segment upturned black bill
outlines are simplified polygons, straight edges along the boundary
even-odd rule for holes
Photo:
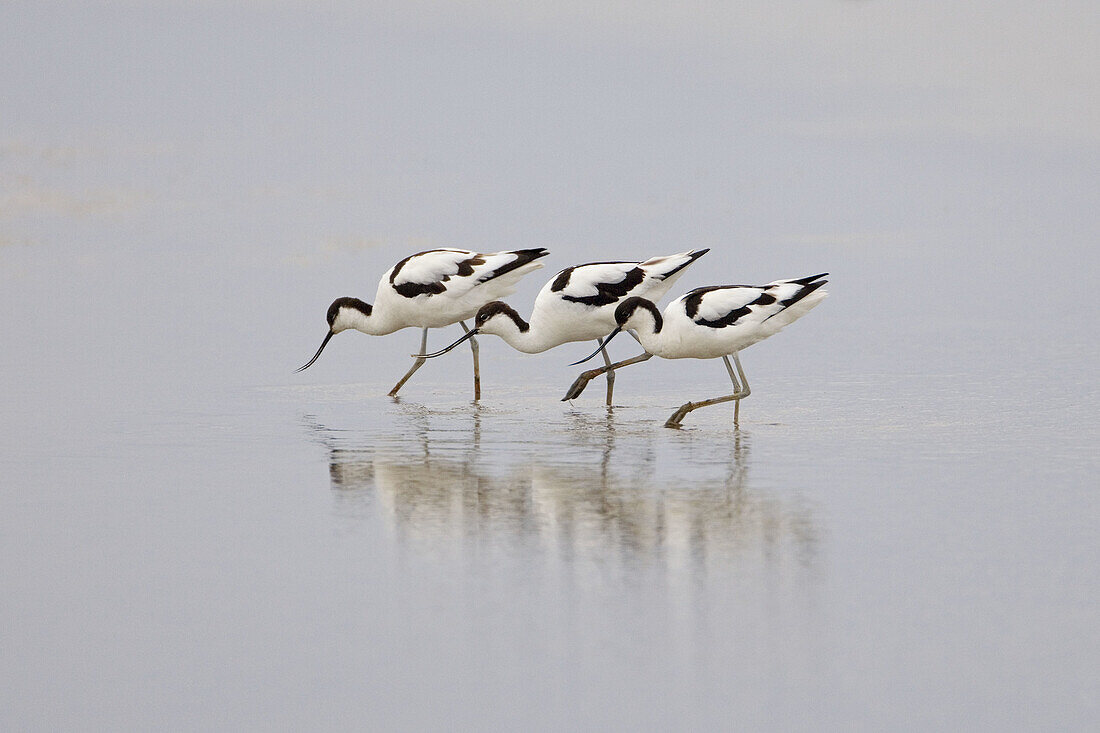
[[[613,337],[622,331],[622,326],[618,326],[606,337],[600,342],[600,345],[593,353],[581,360],[571,363],[570,366],[578,365],[587,361],[593,358],[603,350]]]
[[[310,361],[295,371],[296,373],[306,369],[314,363],[320,355],[331,338],[335,334],[331,331],[329,331],[316,353]]]

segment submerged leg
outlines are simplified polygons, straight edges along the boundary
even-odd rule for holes
[[[393,388],[387,395],[395,398],[400,389],[413,374],[425,363],[426,359],[421,357],[416,359],[413,365],[409,370]],[[428,329],[424,328],[422,332],[421,347],[418,353],[422,354],[426,352],[427,342],[427,337]]]
[[[734,358],[737,365],[737,371],[741,376],[743,384],[739,383],[727,356],[722,357],[735,389],[734,394],[709,399],[698,402],[688,402],[681,406],[665,423],[665,427],[674,428],[679,428],[682,421],[689,412],[704,407],[735,400],[735,425],[739,416],[739,401],[749,395],[749,389],[738,359],[735,353]]]
[[[479,346],[476,337],[472,335],[469,339],[473,360],[474,392],[474,401],[479,400],[481,391],[480,382],[479,357]],[[464,322],[459,322],[465,333],[469,333],[470,330]]]
[[[562,401],[566,401],[574,399],[580,395],[586,387],[588,382],[601,375],[620,368],[647,360],[652,357],[652,354],[644,353],[635,357],[608,365],[603,367],[582,372],[578,377],[562,399]]]
[[[605,377],[607,385],[606,388],[606,404],[608,407],[612,406],[613,392],[615,377],[615,372],[608,354],[606,350],[603,346],[602,342],[598,342],[601,344],[601,351],[607,369]]]

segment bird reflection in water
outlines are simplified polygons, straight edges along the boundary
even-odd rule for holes
[[[329,452],[330,479],[338,514],[353,520],[379,519],[399,543],[430,555],[476,548],[480,558],[487,552],[538,554],[549,564],[596,562],[602,572],[641,564],[696,569],[751,558],[764,567],[777,563],[805,568],[812,566],[817,540],[811,508],[794,493],[749,488],[750,434],[735,429],[730,443],[669,441],[646,426],[617,423],[613,408],[604,415],[567,414],[565,423],[526,440],[493,419],[495,433],[483,437],[481,407],[473,411],[444,419],[430,413],[411,411],[403,428],[382,436],[376,431],[335,430],[313,422],[310,429]]]

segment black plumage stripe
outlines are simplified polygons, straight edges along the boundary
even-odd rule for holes
[[[573,271],[576,267],[568,267],[558,273],[551,286],[551,292],[558,292],[564,289],[568,284]]]
[[[586,296],[573,296],[567,295],[561,296],[563,300],[591,306],[601,306],[613,304],[619,301],[645,279],[645,271],[639,267],[635,267],[627,272],[624,278],[616,283],[609,283],[603,282],[595,283],[597,294]]]
[[[722,328],[734,325],[739,319],[752,313],[754,305],[769,305],[776,302],[776,297],[766,292],[766,287],[754,286],[711,286],[701,288],[691,291],[685,301],[685,312],[697,325],[715,328]],[[718,290],[732,289],[733,288],[746,288],[764,290],[756,299],[746,305],[728,312],[720,318],[710,320],[696,318],[703,298],[708,293]]]
[[[389,281],[397,293],[407,298],[413,298],[423,295],[433,295],[443,293],[446,288],[442,282],[422,283],[405,282],[399,285],[395,284],[395,280],[405,264],[416,257],[437,252],[443,252],[448,250],[437,249],[420,252],[409,256],[399,261],[394,267],[389,276]]]
[[[777,297],[768,292],[775,285],[763,286],[733,286],[727,285],[703,287],[690,291],[684,301],[685,313],[699,325],[716,328],[732,326],[741,318],[750,314],[753,310],[752,306],[766,306],[776,304]],[[706,294],[713,291],[741,287],[759,289],[763,291],[757,298],[745,306],[731,311],[720,318],[712,320],[703,319],[696,320],[702,300]],[[805,297],[828,282],[820,279],[828,275],[828,272],[816,275],[784,282],[799,284],[803,286],[792,296],[779,302],[780,308],[777,312],[770,315],[764,320],[771,318]]]
[[[548,255],[549,251],[543,248],[534,248],[514,251],[515,259],[480,278],[480,282],[486,282],[495,278],[513,271],[535,260]]]
[[[372,306],[369,304],[357,298],[351,297],[342,297],[336,299],[331,305],[327,313],[327,321],[331,328],[341,308],[349,308],[357,310],[366,316],[372,315]]]
[[[827,281],[819,281],[817,282],[812,282],[803,286],[800,290],[790,297],[779,302],[785,309],[796,303],[827,283]]]
[[[695,323],[699,325],[714,328],[722,328],[734,325],[741,317],[749,315],[752,311],[751,307],[747,305],[731,311],[720,318],[712,320],[703,319],[695,320]]]
[[[821,278],[825,277],[830,273],[821,273],[816,275],[806,277],[792,280],[788,281],[804,285],[807,285]]]
[[[660,311],[654,303],[638,296],[634,296],[624,299],[617,307],[615,313],[615,320],[620,327],[627,322],[637,309],[641,308],[650,312],[654,320],[654,333],[659,333],[663,327],[663,317]]]
[[[457,263],[458,270],[457,275],[462,276],[469,276],[473,274],[475,266],[484,264],[485,260],[482,256],[478,255]],[[444,275],[441,279],[445,281],[449,280],[450,275]]]
[[[708,286],[697,288],[690,291],[684,301],[686,315],[690,318],[694,319],[699,309],[702,300],[705,295],[710,292],[731,287],[740,287],[738,286]]]
[[[443,252],[448,250],[436,249],[434,250],[429,250],[413,254],[401,260],[395,265],[390,274],[389,281],[392,285],[394,283],[396,278],[406,263],[416,257],[437,252]]]
[[[401,295],[408,298],[414,298],[421,295],[433,295],[442,293],[446,290],[446,286],[442,282],[424,283],[417,283],[408,282],[398,285],[393,285],[394,290]]]
[[[454,250],[436,249],[414,254],[399,261],[394,267],[389,277],[389,281],[397,293],[407,298],[413,298],[423,295],[437,295],[446,291],[446,282],[450,280],[451,275],[443,275],[438,281],[429,283],[418,283],[410,282],[395,284],[396,278],[407,262],[416,257],[437,252],[449,252]],[[543,248],[517,250],[511,254],[517,255],[513,260],[480,278],[478,282],[485,282],[513,270],[541,257],[548,255],[549,251]],[[460,261],[456,264],[458,276],[468,277],[473,275],[475,267],[485,263],[484,256],[479,254]]]
[[[551,285],[551,292],[559,292],[568,286],[574,271],[579,267],[584,267],[602,265],[631,264],[624,261],[608,261],[606,262],[598,262],[586,263],[582,265],[576,265],[568,267],[559,272]]]
[[[778,311],[768,316],[765,321],[777,315],[787,308],[806,297],[819,288],[828,283],[823,280],[812,282],[815,278],[823,277],[825,275],[819,275],[814,278],[805,279],[811,281],[790,297],[778,303],[783,307]],[[800,283],[803,281],[791,281]]]
[[[708,253],[711,249],[708,248],[692,252],[691,252],[687,260],[670,271],[659,276],[663,280],[669,278],[682,270],[691,264],[700,257]]]
[[[520,332],[527,332],[531,326],[512,308],[502,301],[493,301],[481,307],[475,316],[475,327],[479,328],[495,316],[502,314],[512,320]]]

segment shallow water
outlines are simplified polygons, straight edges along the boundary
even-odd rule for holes
[[[1073,94],[1098,45],[1086,42],[1090,5],[1040,18],[998,5],[995,31],[953,45],[954,29],[874,3],[824,5],[804,26],[753,3],[750,24],[724,11],[669,17],[649,8],[625,31],[616,18],[568,9],[527,16],[473,3],[438,13],[411,3],[343,8],[159,5],[127,8],[34,3],[7,7],[0,30],[1,90],[22,115],[0,141],[0,549],[0,729],[262,728],[377,729],[1095,729],[1100,685],[1097,323],[1097,117],[1088,95]],[[512,299],[521,312],[555,269],[580,261],[712,247],[676,288],[831,272],[830,297],[796,325],[741,355],[753,389],[735,426],[729,403],[693,412],[678,432],[660,426],[680,403],[725,394],[730,384],[721,363],[653,360],[620,373],[611,410],[598,380],[573,404],[559,401],[589,343],[528,357],[482,338],[483,400],[471,403],[468,350],[430,362],[394,400],[383,396],[406,368],[419,334],[339,335],[309,372],[293,373],[318,347],[328,303],[341,294],[371,298],[377,275],[407,253],[442,244],[487,249],[546,245],[553,254]],[[1017,69],[1019,47],[1047,49],[1034,68],[1042,84]],[[610,347],[618,359],[637,348],[625,338]]]
[[[8,657],[20,690],[65,689],[66,697],[14,697],[7,709],[19,720],[146,726],[169,720],[199,727],[278,724],[496,727],[595,724],[652,727],[744,725],[769,728],[909,724],[936,728],[966,717],[988,726],[1074,726],[1093,706],[1096,576],[1092,453],[1066,439],[1054,446],[973,398],[951,419],[923,414],[901,387],[869,394],[865,383],[772,384],[773,396],[747,400],[739,428],[720,407],[697,412],[681,432],[659,427],[678,393],[654,388],[631,406],[623,373],[621,407],[558,403],[552,383],[492,389],[480,406],[460,401],[426,375],[399,403],[377,395],[377,385],[268,387],[224,392],[214,404],[125,416],[82,451],[50,451],[49,459],[8,458],[4,523],[7,609],[21,629]]]

